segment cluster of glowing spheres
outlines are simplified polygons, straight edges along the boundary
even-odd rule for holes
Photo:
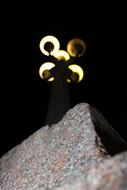
[[[79,82],[83,79],[84,75],[84,71],[83,70],[79,65],[73,64],[71,65],[70,65],[67,67],[71,70],[73,71],[71,72],[77,73],[79,76],[79,78],[77,82]],[[68,81],[69,82],[70,82],[69,78]]]
[[[69,54],[64,50],[60,50],[53,52],[50,54],[59,60],[63,60],[68,61],[70,58]]]
[[[55,64],[51,62],[47,62],[43,64],[42,64],[39,69],[39,75],[43,80],[44,78],[43,73],[45,70],[49,70],[53,68],[54,66],[55,68]],[[47,80],[50,82],[54,80],[54,77],[51,77],[51,78]]]
[[[70,40],[67,45],[67,52],[73,57],[79,57],[83,56],[83,55],[86,51],[86,46],[85,42],[81,39],[80,38],[76,38],[71,40]]]
[[[40,47],[40,49],[43,54],[48,56],[48,55],[51,53],[47,51],[44,47],[46,43],[51,42],[49,43],[53,44],[54,47],[52,51],[50,52],[52,53],[57,52],[59,50],[60,46],[60,44],[57,38],[53,36],[44,36],[46,37],[42,38],[42,40],[41,40],[39,45]]]
[[[72,57],[79,57],[83,56],[83,55],[86,51],[86,45],[84,41],[82,39],[78,38],[73,39],[68,42],[67,47],[67,51],[63,50],[60,50],[60,44],[57,38],[53,36],[49,35],[50,36],[45,36],[40,42],[39,47],[40,45],[40,49],[43,54],[48,56],[51,55],[57,59],[58,61],[62,60],[67,61],[70,59],[70,55]],[[50,71],[54,66],[55,68],[55,64],[50,62],[48,62],[43,64],[42,64],[39,70],[39,74],[42,79],[44,79],[44,74],[46,74],[46,77],[50,72]],[[77,73],[79,77],[77,80],[77,82],[79,82],[83,79],[84,75],[84,71],[83,70],[80,66],[75,64],[72,64],[67,67],[71,70],[72,70],[73,73]],[[54,77],[51,76],[51,78],[47,78],[49,82],[54,80]],[[69,79],[66,80],[69,82],[71,82],[71,80]],[[47,45],[48,49],[47,49],[45,45]]]

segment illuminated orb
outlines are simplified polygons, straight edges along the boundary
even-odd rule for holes
[[[50,54],[59,60],[63,60],[68,61],[70,58],[69,54],[64,50],[60,50],[56,51],[50,52],[52,53]]]
[[[48,56],[52,51],[52,53],[59,50],[60,46],[60,44],[57,38],[53,36],[48,35],[50,36],[45,36],[45,37],[41,39],[39,46],[41,51],[43,54]],[[46,43],[52,43],[54,47],[53,48],[53,49],[50,53],[46,50],[44,46],[45,46]]]
[[[71,40],[70,40],[67,45],[67,52],[73,57],[79,57],[83,56],[83,55],[86,51],[86,46],[85,42],[81,39],[80,38],[76,38]]]
[[[53,68],[54,66],[55,68],[55,64],[51,62],[45,62],[47,63],[42,64],[39,69],[39,76],[43,79],[44,79],[43,74],[43,73],[45,70],[49,70]],[[54,77],[50,77],[52,78],[48,79],[49,82],[54,80]]]
[[[79,77],[78,81],[76,82],[80,82],[83,78],[84,76],[84,72],[82,68],[78,65],[72,64],[73,65],[69,65],[68,68],[73,71],[73,72],[78,73]],[[67,81],[70,82],[69,78]]]

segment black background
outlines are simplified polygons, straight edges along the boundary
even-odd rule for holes
[[[61,44],[61,49],[66,49],[66,45],[69,40],[74,37],[80,37],[86,42],[87,48],[86,54],[79,60],[78,64],[84,69],[85,75],[84,79],[81,83],[70,86],[70,91],[72,103],[72,107],[81,102],[86,102],[100,110],[101,112],[125,140],[127,140],[126,123],[127,108],[126,73],[126,26],[124,10],[124,6],[120,7],[120,5],[90,5],[89,8],[85,4],[75,4],[72,6],[53,5],[52,7],[48,1],[47,5],[41,4],[38,6],[30,4],[26,6],[25,3],[21,5],[12,4],[3,6],[4,10],[1,17],[1,100],[0,104],[1,110],[0,140],[1,148],[0,154],[2,155],[44,125],[46,116],[51,84],[41,80],[38,74],[38,70],[41,64],[47,61],[47,57],[43,56],[39,49],[39,43],[42,37],[46,35],[53,35],[57,37]]]

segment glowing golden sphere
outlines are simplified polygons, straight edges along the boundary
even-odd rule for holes
[[[55,65],[55,64],[51,62],[47,62],[41,65],[39,70],[39,74],[42,79],[44,79],[43,73],[45,73],[43,72],[51,69],[56,66]],[[54,77],[52,77],[48,79],[49,82],[54,80]]]
[[[69,65],[68,67],[71,71],[72,69],[72,72],[77,73],[79,76],[79,78],[77,82],[79,82],[83,79],[84,75],[84,72],[82,68],[78,65],[72,64],[73,65]],[[67,81],[70,82],[69,78]]]
[[[67,52],[73,57],[79,57],[83,56],[83,55],[86,51],[86,46],[85,42],[81,39],[80,38],[76,38],[71,40],[70,40],[67,45]]]
[[[49,53],[53,53],[59,50],[60,46],[60,44],[57,38],[53,36],[49,35],[50,36],[45,36],[45,37],[41,39],[39,46],[41,51],[43,54],[48,56],[49,55],[51,54]],[[45,49],[46,42],[47,43],[51,43],[53,46],[52,51],[51,52]]]
[[[58,59],[59,61],[62,60],[68,61],[70,58],[69,54],[64,50],[60,50],[52,52],[51,51],[51,55]]]

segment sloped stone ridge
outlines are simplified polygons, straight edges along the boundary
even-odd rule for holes
[[[52,125],[52,127],[46,126],[43,127],[30,136],[20,144],[15,147],[5,154],[0,160],[0,190],[46,190],[50,189],[55,190],[97,190],[101,189],[108,190],[123,190],[127,189],[127,152],[124,151],[112,157],[109,153],[104,145],[101,140],[100,136],[97,134],[91,113],[91,106],[86,103],[81,103],[70,109],[59,123]]]

